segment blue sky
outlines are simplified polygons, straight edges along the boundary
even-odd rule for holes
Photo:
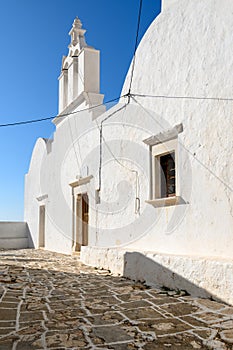
[[[69,41],[68,33],[76,16],[82,20],[83,26],[87,31],[86,38],[88,44],[100,50],[101,54],[101,91],[105,96],[105,101],[119,96],[133,54],[139,5],[139,0],[18,0],[0,0],[1,5],[0,18],[0,124],[54,116],[58,113],[58,84],[57,77],[59,76],[62,56],[67,54]],[[54,130],[53,124],[49,121],[29,125],[0,128],[1,169],[0,174],[0,221],[14,221],[23,220],[24,184],[24,174],[27,173],[33,147],[38,137],[49,137]],[[159,0],[143,0],[140,33],[140,39],[150,24],[160,11],[161,4]]]

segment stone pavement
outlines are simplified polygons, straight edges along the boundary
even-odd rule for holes
[[[103,349],[124,350],[143,349],[147,350],[158,349],[233,349],[233,307],[205,299],[199,299],[184,295],[185,293],[176,294],[172,291],[166,292],[137,283],[121,277],[114,277],[109,272],[88,267],[82,264],[77,257],[53,253],[41,250],[11,250],[9,251],[0,251],[0,350],[67,349]]]

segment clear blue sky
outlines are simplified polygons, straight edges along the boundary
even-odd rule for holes
[[[1,7],[0,14],[0,124],[54,116],[58,113],[58,78],[60,71],[62,55],[66,55],[68,51],[69,38],[68,33],[76,16],[82,20],[83,26],[87,31],[86,35],[87,43],[101,51],[101,91],[105,96],[105,101],[119,96],[133,54],[139,5],[139,0],[0,0]],[[38,137],[49,137],[54,130],[53,124],[49,121],[29,125],[0,128],[1,169],[0,174],[0,221],[14,221],[23,220],[24,190],[24,176],[27,172],[33,147]],[[159,0],[143,0],[143,4],[140,31],[140,39],[152,21],[160,11],[161,4]]]

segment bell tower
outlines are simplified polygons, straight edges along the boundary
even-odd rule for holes
[[[102,103],[104,95],[99,94],[100,84],[100,52],[92,47],[87,45],[85,38],[85,34],[86,30],[82,28],[82,24],[79,18],[76,17],[69,33],[71,40],[68,47],[69,51],[67,56],[63,56],[62,62],[61,73],[58,79],[59,81],[59,114],[64,114],[78,109],[84,103],[86,108]],[[100,114],[100,109],[98,113]]]

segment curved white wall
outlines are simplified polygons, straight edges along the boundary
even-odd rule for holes
[[[137,51],[135,69],[131,93],[138,94],[196,97],[203,97],[203,99],[189,99],[140,97],[136,96],[126,108],[115,114],[103,124],[102,183],[100,194],[101,204],[96,204],[95,191],[99,186],[99,130],[96,124],[121,107],[125,100],[95,120],[92,120],[92,113],[84,112],[71,115],[58,125],[52,145],[52,152],[47,153],[44,141],[40,141],[35,149],[29,173],[26,177],[26,186],[25,217],[37,245],[38,223],[38,206],[43,202],[46,206],[46,231],[45,248],[67,253],[71,252],[72,234],[72,192],[69,183],[75,181],[77,176],[93,175],[93,180],[82,188],[88,192],[90,200],[89,245],[101,247],[124,247],[124,249],[150,251],[169,254],[224,258],[232,259],[233,243],[233,198],[232,194],[233,150],[232,101],[211,100],[207,97],[219,97],[232,98],[233,84],[232,72],[233,68],[232,43],[233,21],[233,5],[231,1],[209,0],[180,0],[163,12],[152,24],[145,35]],[[149,156],[148,147],[142,142],[145,138],[170,129],[182,122],[184,130],[178,137],[178,171],[179,193],[185,204],[163,208],[155,208],[145,202],[149,197]],[[139,177],[138,195],[141,204],[140,213],[135,214],[136,176],[132,170],[137,170]],[[124,93],[128,91],[129,75],[123,89]],[[44,195],[49,196],[39,202],[36,198]]]
[[[41,187],[41,171],[43,160],[47,153],[46,145],[46,141],[40,137],[36,143],[32,155],[29,169],[28,174],[25,175],[25,185],[24,208],[24,219],[28,224],[29,231],[30,231],[34,247],[38,247],[39,218],[39,207],[37,197],[41,196],[42,192]]]
[[[155,209],[154,213],[159,215],[159,219],[153,231],[129,247],[136,250],[141,248],[165,253],[210,256],[232,257],[233,215],[233,183],[231,174],[233,173],[233,150],[232,101],[211,100],[207,97],[215,97],[232,98],[233,84],[233,58],[231,50],[233,42],[232,36],[233,24],[233,3],[229,0],[210,0],[204,1],[180,0],[165,9],[162,13],[152,24],[142,40],[137,51],[133,82],[131,92],[136,94],[196,97],[203,97],[203,99],[179,99],[136,97],[137,101],[163,119],[164,131],[167,127],[166,123],[173,126],[182,122],[184,127],[183,133],[179,135],[179,173],[181,196],[189,203],[185,206]],[[123,89],[123,93],[127,92],[130,76],[130,70]],[[171,218],[174,214],[177,219]]]

